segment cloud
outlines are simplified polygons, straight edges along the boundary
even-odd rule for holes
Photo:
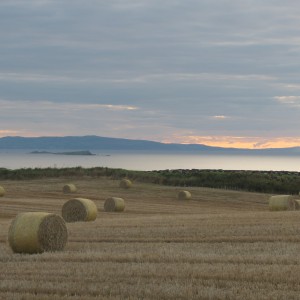
[[[117,1],[112,1],[112,8],[117,10],[126,11],[138,10],[147,8],[151,5],[149,1],[145,0],[121,0]]]
[[[300,107],[300,96],[278,96],[274,97],[279,103],[294,107]]]
[[[111,110],[138,110],[138,107],[125,105],[99,105],[96,107],[104,107]]]
[[[0,129],[0,136],[15,135],[19,134],[23,131],[21,130],[4,129]]]
[[[298,107],[300,103],[297,94],[300,76],[298,62],[300,58],[299,20],[300,4],[291,0],[277,1],[185,0],[143,0],[79,1],[0,0],[1,35],[0,62],[0,99],[7,99],[0,102],[1,127],[16,130],[25,127],[30,132],[43,135],[54,133],[73,135],[78,133],[101,134],[132,138],[143,138],[163,140],[178,132],[191,136],[227,136],[232,137],[263,136],[273,138],[285,135],[296,136],[299,126]],[[261,140],[250,142],[259,146]]]
[[[204,81],[202,80],[211,81],[273,81],[277,78],[269,76],[256,74],[250,74],[246,75],[240,74],[229,74],[207,73],[161,73],[141,75],[134,74],[119,76],[121,75],[116,75],[112,76],[112,74],[101,77],[85,77],[65,75],[66,76],[52,74],[32,73],[20,73],[0,72],[0,81],[5,81],[20,82],[24,81],[40,83],[43,82],[50,83],[54,82],[59,83],[72,83],[76,84],[81,83],[109,83],[113,84],[128,83],[135,83],[158,82],[164,81],[175,82],[183,82]]]
[[[220,120],[225,120],[231,118],[229,116],[221,115],[217,115],[210,117],[211,119]]]
[[[34,101],[17,101],[0,100],[0,121],[1,135],[24,135],[28,136],[51,135],[78,135],[87,135],[91,134],[117,137],[126,133],[130,135],[133,131],[142,138],[143,134],[138,132],[140,127],[149,132],[157,125],[157,132],[161,126],[158,122],[161,116],[159,112],[155,113],[148,111],[140,111],[139,107],[128,105],[97,104],[91,103],[58,103],[46,101],[39,101],[38,103]],[[9,130],[1,128],[10,128]]]
[[[286,89],[295,90],[300,90],[300,84],[284,84],[284,86]]]
[[[15,111],[35,111],[41,112],[46,110],[61,111],[59,112],[68,111],[92,111],[99,110],[103,111],[107,110],[114,111],[132,111],[140,109],[136,106],[124,105],[102,104],[86,103],[81,104],[75,103],[56,103],[48,101],[39,101],[38,104],[34,102],[30,101],[17,101],[0,100],[1,113],[4,114],[8,111],[12,112]]]

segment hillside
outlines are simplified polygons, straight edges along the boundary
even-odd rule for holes
[[[64,137],[6,137],[0,138],[0,149],[31,149],[36,151],[55,150],[80,150],[84,149],[97,150],[132,151],[141,151],[178,152],[196,152],[215,153],[220,154],[224,153],[241,154],[292,155],[300,155],[300,147],[273,149],[262,149],[264,150],[255,149],[251,150],[247,149],[223,148],[219,147],[214,147],[198,144],[169,144],[143,140],[135,140],[94,136],[66,136]]]

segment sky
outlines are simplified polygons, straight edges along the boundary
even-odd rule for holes
[[[293,0],[120,0],[0,0],[0,136],[71,136],[94,135],[120,138],[150,140],[168,143],[193,143],[215,146],[245,148],[267,148],[300,146],[300,1]]]

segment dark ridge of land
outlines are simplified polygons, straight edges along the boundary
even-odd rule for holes
[[[144,171],[137,171],[100,167],[88,168],[76,167],[74,168],[32,168],[12,170],[0,168],[0,180],[20,180],[48,178],[69,177],[77,178],[88,177],[94,178],[101,177],[105,177],[113,179],[120,179],[126,177],[134,181],[172,186],[187,187],[204,187],[252,192],[279,194],[298,194],[300,187],[300,172],[276,171],[254,171],[232,170],[206,170],[198,169],[186,170],[182,169],[174,170]]]
[[[29,153],[32,154],[48,154],[65,155],[89,155],[87,156],[93,155],[97,155],[95,154],[94,154],[89,151],[77,151],[61,152],[57,152],[41,151],[33,151]]]
[[[119,151],[130,151],[159,152],[167,153],[172,152],[176,152],[206,154],[233,154],[274,155],[300,155],[300,147],[285,148],[253,149],[243,149],[231,148],[213,147],[200,144],[183,144],[169,143],[169,144],[145,140],[135,140],[119,138],[114,138],[95,136],[66,136],[64,137],[6,137],[0,138],[0,149],[34,149],[44,151],[63,150],[68,151],[72,150],[77,151],[84,149],[99,150],[104,151],[108,150]]]

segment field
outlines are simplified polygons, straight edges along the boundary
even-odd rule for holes
[[[118,187],[119,181],[102,178],[83,178],[75,180],[62,178],[58,179],[27,180],[15,181],[5,180],[0,183],[6,190],[6,196],[1,198],[0,221],[0,258],[1,264],[0,299],[155,299],[300,299],[300,212],[268,212],[268,202],[269,194],[252,193],[204,188],[188,188],[194,198],[188,202],[179,201],[175,198],[180,188],[135,182],[133,189],[123,190]],[[63,203],[73,197],[82,197],[94,200],[99,210],[97,220],[93,222],[68,223],[69,240],[64,252],[28,255],[12,253],[7,241],[8,229],[12,219],[20,212],[29,211],[45,211],[60,214]],[[103,206],[105,199],[110,196],[123,197],[126,202],[126,211],[122,213],[104,213]],[[79,191],[71,196],[62,193],[62,186],[70,181],[77,185]]]

